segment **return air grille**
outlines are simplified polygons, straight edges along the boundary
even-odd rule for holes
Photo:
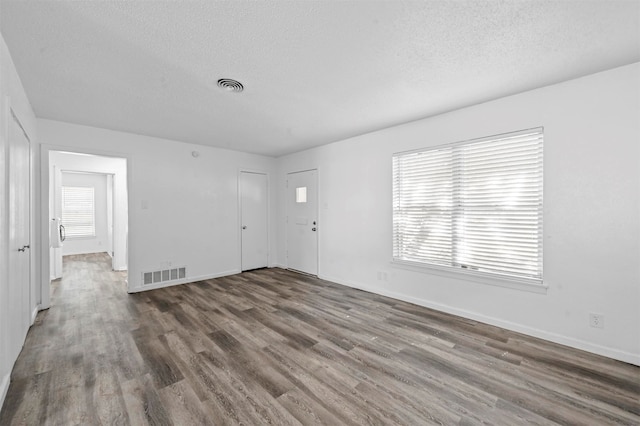
[[[179,267],[177,268],[167,269],[148,272],[142,272],[142,279],[143,285],[148,285],[155,284],[177,280],[186,278],[186,267]]]

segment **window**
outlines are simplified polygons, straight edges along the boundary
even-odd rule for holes
[[[543,128],[529,130],[441,146],[429,149],[395,154],[393,158],[393,258],[395,262],[434,266],[449,269],[514,278],[536,284],[542,284]]]
[[[95,200],[93,187],[80,187],[62,186],[62,223],[65,228],[67,238],[88,237],[95,237]]]
[[[307,201],[307,188],[305,187],[299,187],[297,188],[296,189],[296,203],[306,203]]]

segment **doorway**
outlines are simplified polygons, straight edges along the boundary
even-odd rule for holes
[[[263,173],[241,171],[239,178],[241,229],[241,270],[244,271],[261,268],[268,266],[269,243],[268,238],[268,184],[267,175]]]
[[[63,276],[63,256],[84,256],[88,259],[98,259],[102,263],[108,262],[109,270],[126,272],[128,268],[128,199],[127,158],[67,150],[44,149],[43,154],[43,175],[47,169],[48,184],[47,199],[48,204],[47,219],[49,230],[47,241],[42,243],[46,248],[48,264],[48,280],[43,279],[43,304],[47,307],[50,300],[50,282]],[[62,234],[66,237],[63,242],[58,237]],[[60,224],[64,232],[59,229]]]
[[[287,174],[286,192],[287,214],[286,238],[287,244],[287,268],[315,276],[318,276],[318,212],[317,169],[304,171]]]

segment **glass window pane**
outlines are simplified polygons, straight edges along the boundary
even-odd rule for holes
[[[296,203],[306,203],[307,201],[307,187],[300,187],[296,188]]]

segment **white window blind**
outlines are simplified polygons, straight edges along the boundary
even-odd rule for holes
[[[82,237],[91,237],[95,236],[95,199],[93,187],[82,187],[62,186],[62,216],[61,221],[65,228],[66,238]]]
[[[446,145],[424,150],[395,154],[393,159],[393,261],[432,265],[484,274],[507,276],[538,284],[542,284],[543,128],[538,128],[503,135]]]

